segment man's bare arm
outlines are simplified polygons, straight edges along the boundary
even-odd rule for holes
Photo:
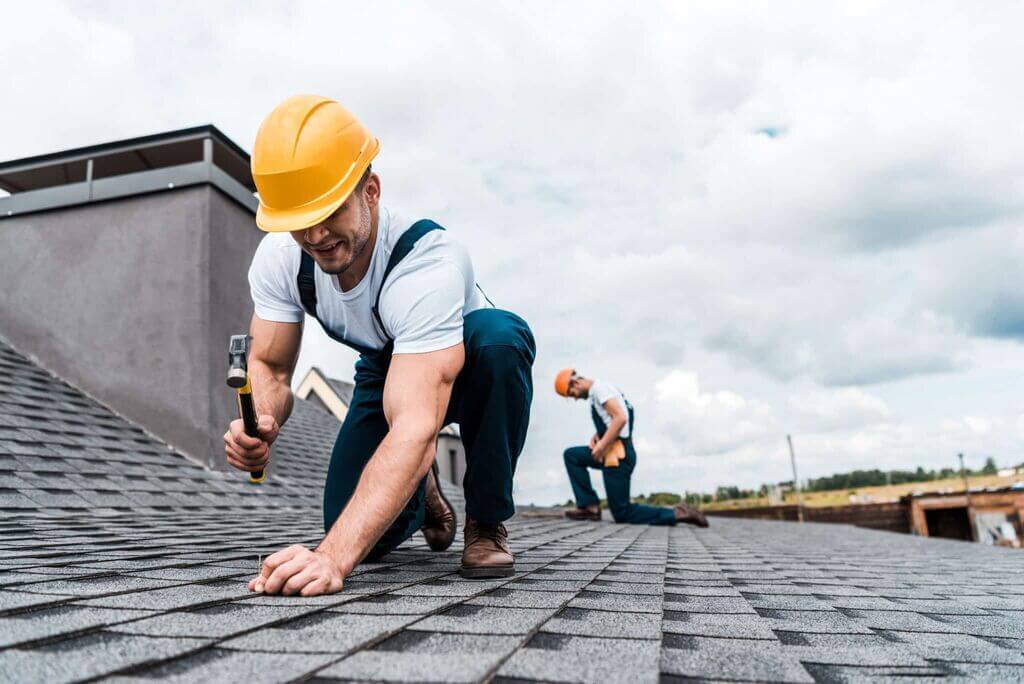
[[[616,399],[610,399],[602,405],[612,418],[611,422],[608,426],[604,434],[592,448],[592,454],[596,457],[603,457],[607,450],[615,440],[619,438],[620,433],[628,421],[628,418],[623,408]]]
[[[270,415],[282,426],[291,414],[294,400],[290,385],[301,342],[302,323],[285,323],[266,321],[254,315],[250,327],[252,339],[249,367],[258,415]]]
[[[253,315],[249,333],[253,338],[248,364],[256,405],[260,438],[246,436],[241,419],[233,421],[224,436],[226,454],[229,464],[238,469],[252,472],[263,468],[269,459],[269,447],[276,438],[281,425],[286,421],[293,407],[293,397],[290,384],[301,341],[302,324],[266,321]]]
[[[250,583],[250,589],[272,593],[311,595],[339,591],[344,579],[365,556],[397,517],[432,464],[435,454],[437,434],[442,425],[450,398],[453,384],[464,363],[464,348],[461,343],[443,350],[421,354],[398,354],[392,358],[384,390],[383,406],[390,430],[364,469],[352,497],[314,553],[297,544],[267,558],[262,574]]]

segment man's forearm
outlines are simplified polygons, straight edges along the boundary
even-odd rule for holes
[[[291,389],[287,382],[282,380],[266,363],[258,360],[250,360],[249,369],[258,415],[272,415],[279,425],[283,425],[289,417],[293,407],[294,399]]]
[[[613,420],[604,434],[599,440],[595,448],[598,453],[602,453],[606,449],[618,438],[626,422],[621,422]]]
[[[421,438],[405,438],[393,430],[382,441],[364,469],[352,497],[317,549],[326,553],[339,563],[345,576],[363,559],[397,517],[412,496],[421,479],[425,476],[434,458],[435,442]]]

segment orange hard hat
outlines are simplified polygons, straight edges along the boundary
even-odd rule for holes
[[[569,384],[571,379],[575,373],[575,370],[571,368],[567,368],[560,371],[556,376],[554,385],[556,393],[564,397],[568,397]]]
[[[282,232],[306,229],[323,221],[342,205],[352,192],[379,150],[379,141],[352,114],[336,101],[316,95],[297,95],[282,102],[264,120],[258,131],[251,159],[251,172],[259,194],[256,222],[259,228],[268,232]]]

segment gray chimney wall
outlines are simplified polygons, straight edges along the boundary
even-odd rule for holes
[[[222,435],[235,410],[232,395],[224,383],[229,335],[247,331],[252,309],[246,277],[249,262],[261,238],[251,212],[208,183],[152,194],[128,196],[115,200],[12,216],[0,222],[0,333],[18,349],[36,357],[43,366],[82,389],[204,465],[224,468]]]

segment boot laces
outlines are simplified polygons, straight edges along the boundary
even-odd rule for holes
[[[473,520],[467,527],[466,531],[467,537],[467,543],[471,544],[482,538],[490,540],[494,542],[499,546],[503,546],[507,541],[508,536],[507,531],[503,523],[499,523],[495,525],[486,524]]]

